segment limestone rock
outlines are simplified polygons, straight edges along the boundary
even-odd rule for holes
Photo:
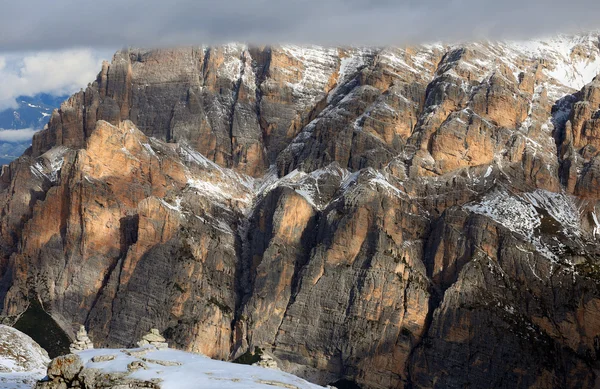
[[[73,354],[69,354],[67,355],[58,357],[52,360],[48,368],[48,377],[52,380],[56,378],[64,378],[68,383],[75,379],[82,369],[83,368],[83,364],[81,360],[77,355]]]
[[[133,361],[127,365],[127,370],[129,371],[133,371],[141,369],[148,369],[147,364],[141,361]]]
[[[164,349],[168,348],[168,344],[165,342],[165,338],[160,334],[158,329],[152,328],[149,333],[143,336],[141,340],[137,344],[141,347],[149,345],[153,346],[159,349]]]
[[[21,388],[32,387],[36,381],[44,377],[46,373],[47,365],[51,362],[46,351],[30,337],[14,328],[4,325],[0,325],[0,387],[9,388]]]
[[[95,356],[91,358],[92,362],[103,362],[110,361],[115,359],[115,355],[102,355],[98,356]]]

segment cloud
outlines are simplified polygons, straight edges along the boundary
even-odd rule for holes
[[[21,54],[12,53],[0,57],[0,110],[18,107],[15,98],[22,95],[31,96],[40,93],[46,93],[54,95],[70,94],[78,90],[94,80],[101,67],[101,56],[99,52],[89,49],[68,49],[70,50],[48,51]]]
[[[30,128],[23,129],[9,129],[5,130],[0,128],[0,142],[17,143],[31,141],[34,134],[37,130]]]
[[[0,51],[53,49],[77,46],[91,47],[154,46],[214,43],[241,41],[257,43],[272,43],[289,42],[327,44],[362,44],[375,45],[417,43],[442,40],[451,41],[484,37],[495,38],[518,38],[599,28],[600,2],[596,0],[367,0],[224,0],[103,0],[93,3],[77,0],[31,0],[26,2],[10,0],[4,3],[0,19]]]

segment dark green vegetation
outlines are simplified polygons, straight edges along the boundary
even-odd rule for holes
[[[69,345],[71,342],[69,338],[66,334],[52,318],[43,308],[37,299],[32,299],[28,308],[15,323],[14,327],[28,335],[47,351],[50,357],[52,358],[69,353]]]
[[[339,389],[361,389],[361,387],[353,381],[344,379],[340,380],[339,380],[334,383],[330,384],[331,385]]]
[[[249,350],[245,353],[233,361],[233,363],[251,365],[260,361],[263,353],[261,349],[259,347],[255,347],[254,352],[252,352]]]

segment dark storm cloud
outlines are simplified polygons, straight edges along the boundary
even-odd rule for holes
[[[166,1],[152,0],[100,0],[96,1],[76,0],[33,0],[27,1],[5,0],[0,15],[0,51],[15,50],[35,50],[78,46],[117,47],[125,45],[144,46],[157,46],[242,41],[259,43],[284,42],[327,44],[398,44],[440,40],[449,41],[479,38],[516,38],[598,28],[600,24],[600,0],[553,1],[529,0],[480,1],[474,0],[408,0],[404,1],[384,0],[363,1],[359,0],[181,0]]]

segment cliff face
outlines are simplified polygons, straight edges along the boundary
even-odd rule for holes
[[[39,297],[52,317],[67,330],[85,323],[96,345],[129,346],[151,327],[158,327],[177,347],[228,360],[258,348],[269,349],[284,368],[323,385],[347,378],[367,388],[412,387],[590,387],[596,382],[600,333],[600,279],[597,237],[600,165],[597,161],[600,81],[591,79],[600,67],[600,48],[597,34],[539,42],[477,43],[454,46],[370,49],[303,47],[227,47],[119,51],[90,87],[70,98],[53,114],[47,128],[35,136],[30,152],[3,169],[0,185],[1,289],[3,315],[14,316],[26,308],[28,299]]]

